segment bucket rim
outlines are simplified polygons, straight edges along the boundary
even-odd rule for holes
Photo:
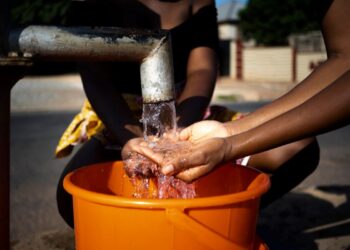
[[[63,185],[65,190],[73,196],[73,198],[77,198],[107,206],[150,209],[160,209],[177,208],[183,210],[183,209],[194,208],[215,207],[233,204],[233,203],[238,204],[245,201],[260,198],[270,187],[270,180],[268,175],[252,168],[231,163],[222,164],[224,165],[228,164],[237,166],[247,168],[251,171],[254,171],[259,173],[255,179],[259,178],[259,185],[253,189],[248,189],[237,193],[214,196],[206,197],[201,197],[190,199],[155,199],[131,198],[110,194],[105,194],[87,190],[76,185],[72,180],[74,174],[83,168],[81,168],[67,174],[64,178]],[[121,160],[113,162],[93,164],[85,167],[95,167],[102,164],[113,164],[113,166],[122,164]]]

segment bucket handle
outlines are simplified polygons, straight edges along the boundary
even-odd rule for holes
[[[233,242],[219,234],[215,232],[209,228],[201,224],[187,215],[182,211],[173,207],[172,209],[166,209],[166,215],[168,220],[176,227],[189,233],[195,237],[198,241],[212,249],[229,250],[245,250],[247,249]]]

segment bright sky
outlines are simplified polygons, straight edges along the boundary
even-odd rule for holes
[[[216,6],[219,6],[223,3],[230,1],[231,0],[215,0],[216,2]],[[238,0],[238,2],[245,4],[249,1],[247,0]]]

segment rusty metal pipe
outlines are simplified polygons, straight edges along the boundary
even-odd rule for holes
[[[10,51],[19,52],[34,58],[38,57],[44,59],[84,61],[134,61],[140,63],[141,85],[143,98],[145,103],[153,103],[167,101],[174,99],[174,83],[172,54],[169,33],[163,30],[153,31],[104,27],[97,28],[83,27],[32,26],[29,26],[23,29],[11,32],[9,38],[9,45]]]

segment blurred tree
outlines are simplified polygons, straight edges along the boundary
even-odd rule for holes
[[[14,25],[44,24],[50,24],[61,25],[65,24],[66,18],[66,14],[70,5],[71,0],[17,0],[12,2],[11,15],[11,20]]]
[[[286,0],[282,1],[278,0],[249,0],[247,6],[239,13],[240,19],[240,25],[244,39],[254,39],[258,45],[266,45],[270,46],[279,45],[286,45],[288,42],[288,36],[291,34],[296,34],[319,29],[319,25],[314,11],[315,7],[311,3],[315,0]]]
[[[68,11],[72,0],[9,0],[11,5],[11,22],[13,27],[31,25],[66,25]],[[58,61],[46,61],[36,60],[34,64],[27,73],[27,75],[51,75],[71,73],[76,73],[76,67],[74,62]]]

